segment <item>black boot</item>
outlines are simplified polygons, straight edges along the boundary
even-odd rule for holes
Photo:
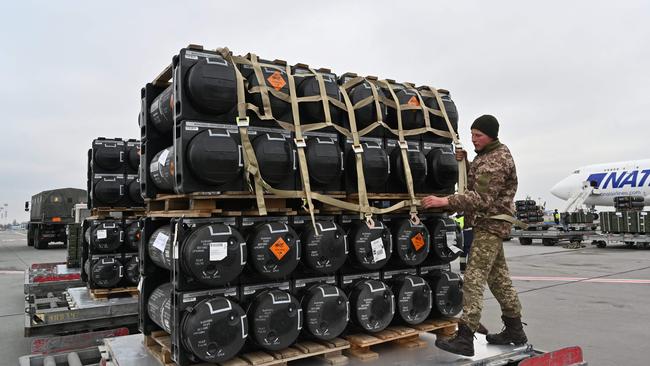
[[[509,345],[507,344],[521,345],[527,343],[527,337],[523,329],[523,327],[520,316],[516,318],[512,318],[501,316],[504,323],[504,327],[501,333],[495,334],[488,334],[486,337],[488,343],[498,345]]]
[[[487,335],[489,332],[485,326],[481,323],[479,323],[479,326],[476,332],[477,333],[485,335]]]
[[[436,339],[435,345],[439,348],[448,352],[470,357],[474,355],[474,348],[473,344],[474,336],[474,332],[466,325],[461,322],[458,326],[458,331],[454,338],[448,340],[442,339]]]

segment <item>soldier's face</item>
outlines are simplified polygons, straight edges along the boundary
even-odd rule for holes
[[[473,144],[475,148],[475,151],[480,151],[487,145],[494,140],[495,139],[493,139],[482,132],[476,129],[471,129],[472,141]]]

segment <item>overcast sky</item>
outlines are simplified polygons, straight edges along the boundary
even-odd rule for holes
[[[27,220],[22,204],[37,192],[60,187],[86,187],[86,151],[96,136],[138,138],[137,116],[140,108],[139,90],[170,62],[172,55],[189,43],[202,44],[208,48],[227,46],[237,54],[252,52],[266,58],[330,68],[339,74],[348,71],[449,89],[460,113],[461,139],[470,148],[469,126],[479,114],[494,114],[501,123],[500,138],[513,151],[519,175],[518,199],[528,195],[548,201],[548,207],[559,207],[563,202],[551,196],[549,189],[578,166],[604,162],[648,158],[650,90],[650,3],[646,1],[462,1],[258,1],[172,1],[20,1],[4,1],[0,7],[0,101],[2,109],[0,140],[0,202],[9,204],[9,219]]]

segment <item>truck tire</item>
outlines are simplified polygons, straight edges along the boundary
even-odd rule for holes
[[[33,237],[34,243],[34,247],[37,249],[47,249],[48,245],[48,242],[40,239],[40,232],[39,227],[35,228]]]
[[[33,229],[30,224],[28,227],[27,240],[27,245],[30,246],[34,246],[33,237]]]
[[[599,248],[605,248],[607,244],[605,241],[598,241],[596,245]]]
[[[532,243],[532,239],[530,238],[519,238],[519,241],[521,245],[531,245]]]
[[[542,239],[542,244],[545,246],[554,246],[557,242],[556,240],[547,238],[543,238],[545,239]]]

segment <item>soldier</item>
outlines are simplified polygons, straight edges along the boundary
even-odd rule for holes
[[[456,336],[449,340],[436,340],[436,345],[446,351],[466,356],[474,356],[473,337],[478,328],[483,304],[483,293],[486,282],[501,307],[502,319],[505,325],[504,330],[498,334],[487,334],[488,343],[501,345],[510,344],[520,345],[528,341],[523,329],[521,319],[521,305],[510,278],[504,254],[502,241],[510,234],[513,218],[514,206],[513,201],[518,185],[515,165],[508,148],[498,140],[499,125],[497,119],[490,115],[483,115],[475,120],[471,127],[472,142],[478,155],[471,164],[468,174],[468,188],[465,193],[444,197],[427,196],[422,201],[424,208],[433,207],[446,208],[451,211],[464,212],[466,225],[473,227],[474,237],[470,257],[464,279],[463,291],[464,295],[463,311]],[[466,152],[460,149],[457,153],[457,158],[466,157]]]

